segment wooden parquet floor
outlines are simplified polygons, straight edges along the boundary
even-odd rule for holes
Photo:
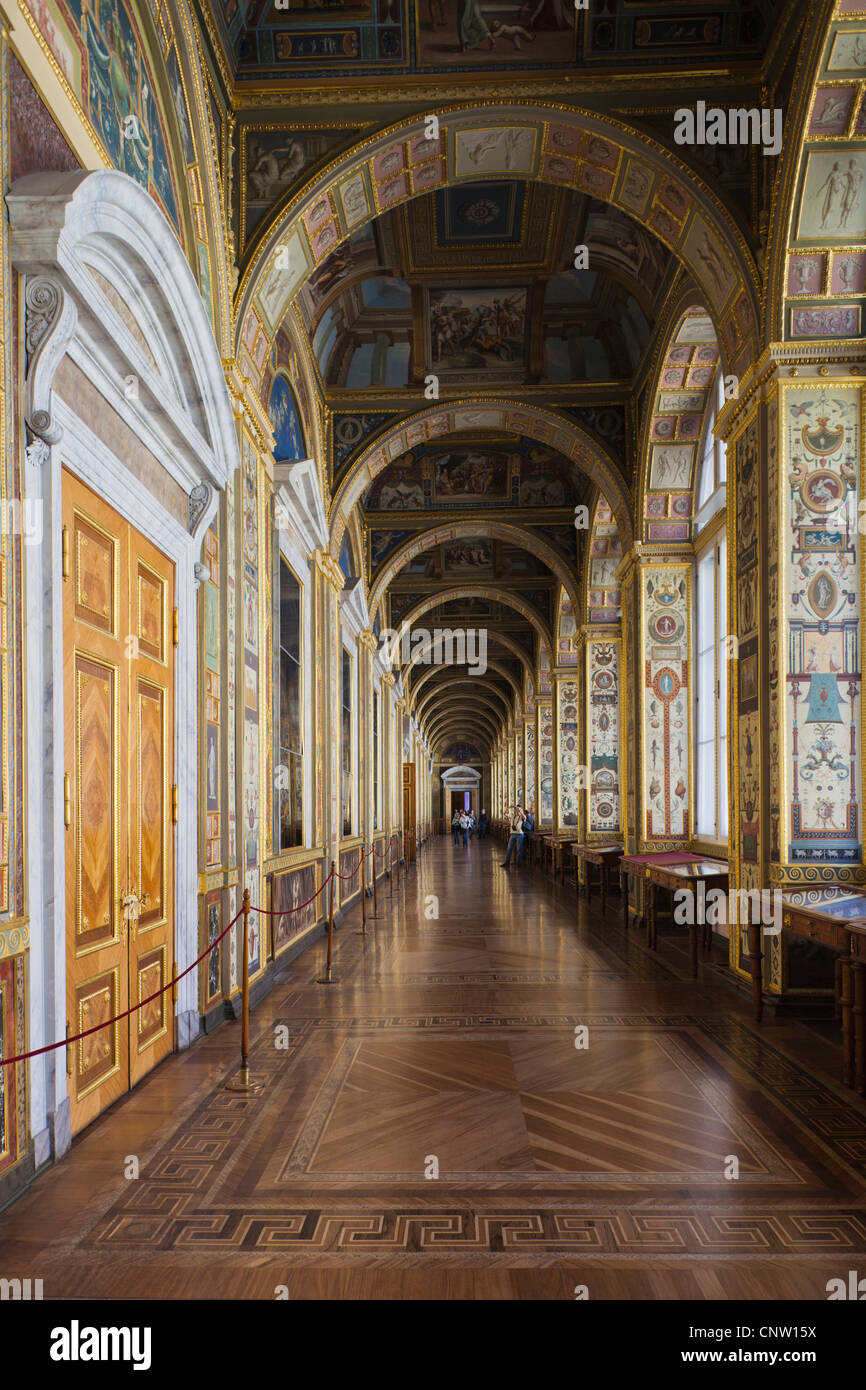
[[[44,1280],[45,1298],[273,1298],[276,1285],[288,1285],[291,1298],[562,1299],[583,1282],[593,1298],[826,1299],[826,1280],[866,1266],[866,1106],[839,1082],[840,1053],[832,1033],[789,1021],[752,1024],[747,1002],[723,983],[721,962],[703,959],[699,981],[688,979],[685,937],[662,935],[659,954],[648,952],[641,935],[623,931],[616,897],[607,918],[537,872],[501,870],[496,844],[454,848],[449,838],[434,842],[360,937],[357,909],[336,935],[335,985],[318,985],[325,946],[321,941],[285,969],[253,1018],[253,1074],[265,1084],[260,1095],[242,1096],[222,1088],[236,1069],[240,1026],[230,1024],[164,1064],[74,1143],[70,1153],[0,1218],[0,1266]],[[141,1162],[138,1180],[123,1177],[130,1154]],[[579,1026],[588,1028],[588,1048],[574,1046]],[[427,917],[430,894],[437,894],[439,917]],[[277,1047],[282,1023],[288,1028],[288,1048]]]

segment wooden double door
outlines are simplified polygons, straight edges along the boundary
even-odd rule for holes
[[[174,566],[159,549],[82,483],[63,470],[64,789],[66,853],[67,1036],[73,1036],[121,1014],[162,988],[173,976],[174,914],[173,755],[174,737]],[[79,1131],[151,1069],[174,1045],[172,988],[139,1010],[66,1047],[73,1134]]]

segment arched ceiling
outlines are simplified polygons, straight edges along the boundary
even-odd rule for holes
[[[456,748],[486,756],[508,723],[531,711],[539,664],[571,663],[581,622],[618,620],[618,561],[662,514],[669,534],[687,503],[646,480],[647,438],[661,446],[676,407],[675,444],[693,427],[712,344],[725,369],[741,372],[754,355],[759,307],[756,253],[774,165],[751,150],[681,147],[673,141],[673,111],[696,96],[728,106],[779,104],[807,5],[798,0],[684,6],[682,0],[575,7],[567,0],[533,0],[508,14],[454,0],[287,0],[209,0],[211,43],[236,111],[237,363],[279,424],[286,408],[270,396],[281,371],[294,386],[302,443],[319,465],[332,557],[363,584],[371,618],[380,631],[448,630],[473,639],[473,658],[439,666],[401,651],[394,662],[436,757]],[[707,311],[681,329],[696,341],[682,382],[659,378],[660,344],[688,296]]]

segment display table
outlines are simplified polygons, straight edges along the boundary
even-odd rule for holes
[[[628,881],[629,876],[646,881],[648,865],[653,864],[668,865],[692,863],[698,862],[706,856],[682,851],[669,851],[643,854],[623,854],[620,864],[620,878],[623,901],[624,925],[628,929],[628,914],[629,904]]]
[[[554,879],[563,872],[564,856],[565,848],[576,839],[576,831],[572,834],[560,832],[549,832],[545,839],[542,851],[542,861],[545,867],[549,864],[551,874]]]
[[[784,957],[789,978],[784,982],[795,990],[798,986],[797,958],[790,941],[812,943],[834,953],[833,987],[837,1013],[841,1016],[843,1048],[842,1078],[845,1085],[853,1087],[862,1095],[866,1093],[866,891],[846,886],[782,890],[782,933],[788,947]],[[761,989],[761,951],[750,949],[753,988]],[[805,961],[804,978],[814,979],[814,958]]]
[[[691,973],[693,978],[697,977],[698,951],[698,926],[703,925],[703,938],[705,949],[710,949],[712,937],[712,925],[706,919],[706,912],[702,925],[697,920],[698,888],[703,884],[705,894],[712,889],[720,889],[727,895],[729,879],[729,867],[727,861],[702,858],[694,862],[675,864],[649,863],[646,873],[649,885],[648,926],[648,945],[657,950],[656,912],[656,888],[661,887],[673,893],[684,890],[690,892],[695,900],[688,924],[690,939]]]
[[[591,865],[598,867],[602,914],[606,915],[606,903],[609,886],[609,875],[611,870],[619,865],[623,855],[623,845],[584,844],[571,841],[567,846],[573,856],[576,890],[580,891],[579,872],[580,863],[584,864],[584,885],[587,902],[591,901],[592,884],[591,879]]]

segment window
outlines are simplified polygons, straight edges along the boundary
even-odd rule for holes
[[[277,842],[282,850],[303,844],[303,767],[300,644],[301,620],[301,587],[286,561],[280,556],[279,585],[279,758],[277,809],[278,819]]]
[[[724,503],[723,485],[726,481],[726,444],[714,437],[714,429],[718,414],[725,401],[723,378],[720,371],[712,389],[706,416],[702,450],[698,468],[697,517],[699,531]]]
[[[381,694],[374,690],[372,715],[373,723],[373,829],[377,831],[380,827],[380,773],[379,750],[379,727]]]
[[[352,657],[345,647],[341,647],[341,776],[342,830],[343,836],[351,836],[353,831],[352,725]]]
[[[698,835],[725,841],[728,833],[727,779],[727,689],[726,612],[726,536],[721,530],[698,557],[696,602],[697,628],[696,654],[697,658],[697,806],[696,829]]]

